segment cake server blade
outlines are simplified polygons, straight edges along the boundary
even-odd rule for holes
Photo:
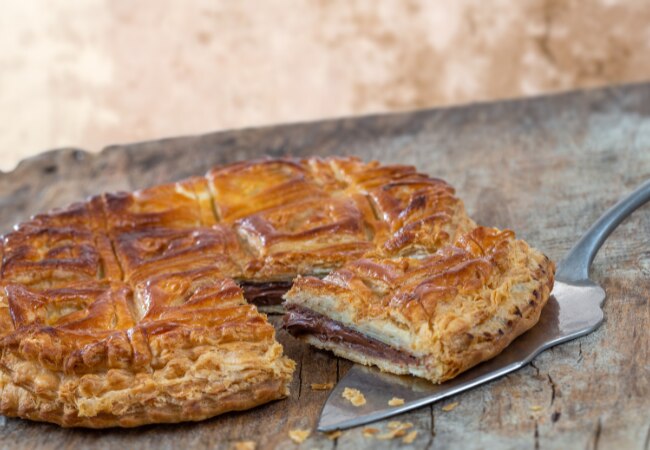
[[[318,427],[318,431],[332,431],[366,424],[424,406],[496,379],[522,367],[543,351],[551,347],[585,335],[595,330],[603,321],[602,305],[605,298],[605,290],[588,278],[590,266],[598,250],[610,233],[631,213],[650,199],[650,179],[603,214],[573,247],[558,267],[555,284],[549,301],[542,311],[539,322],[532,328],[516,339],[500,354],[494,358],[478,365],[453,379],[437,385],[415,377],[394,375],[381,372],[377,369],[356,365],[352,367],[331,392],[321,412]],[[366,397],[366,404],[357,407],[341,396],[346,387],[358,389]],[[392,406],[387,404],[394,396],[404,400],[404,405]]]

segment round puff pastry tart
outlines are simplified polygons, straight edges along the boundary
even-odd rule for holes
[[[246,409],[287,395],[295,364],[284,355],[273,328],[257,308],[276,311],[296,276],[300,276],[288,295],[287,329],[309,342],[359,362],[375,364],[388,371],[416,374],[439,382],[496,353],[536,320],[552,286],[553,264],[508,232],[477,228],[448,183],[419,173],[413,167],[363,162],[354,158],[269,159],[236,163],[211,169],[207,175],[131,193],[104,194],[67,208],[34,217],[3,237],[0,247],[0,413],[70,426],[105,427],[204,419],[227,411]],[[329,331],[317,331],[310,323],[324,325]]]

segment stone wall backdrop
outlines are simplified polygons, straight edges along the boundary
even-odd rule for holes
[[[650,79],[650,2],[646,0],[534,0],[518,2],[507,0],[406,1],[344,0],[244,0],[240,1],[122,0],[3,0],[0,23],[0,169],[9,170],[22,158],[54,147],[75,146],[97,151],[110,144],[224,129],[338,116],[402,110],[514,97]]]

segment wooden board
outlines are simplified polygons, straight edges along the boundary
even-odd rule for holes
[[[558,261],[582,233],[606,208],[650,176],[650,83],[534,99],[417,112],[225,132],[107,148],[98,156],[74,149],[57,150],[23,162],[13,172],[0,175],[0,228],[3,232],[31,214],[108,190],[129,190],[206,172],[211,165],[264,155],[358,155],[367,159],[414,164],[421,170],[452,182],[473,217],[482,224],[510,228]],[[457,448],[461,449],[506,448],[629,448],[648,449],[650,435],[650,206],[640,209],[611,236],[594,263],[592,275],[608,292],[605,324],[593,334],[545,352],[530,365],[499,380],[436,405],[404,415],[398,419],[412,422],[419,435],[412,445],[401,447],[401,440],[383,441],[363,437],[361,429],[349,430],[333,441],[316,431],[301,447],[322,449]],[[259,448],[295,448],[287,436],[291,428],[313,428],[327,393],[310,390],[310,383],[336,381],[351,364],[308,348],[280,332],[279,337],[289,355],[298,362],[291,397],[244,413],[229,414],[197,424],[149,426],[137,429],[96,431],[61,429],[55,426],[13,419],[0,422],[0,448],[75,448],[115,449],[138,448],[229,449],[238,441],[253,440]],[[446,413],[441,406],[458,401],[456,408]]]

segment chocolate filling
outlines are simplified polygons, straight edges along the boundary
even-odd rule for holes
[[[419,361],[415,356],[401,351],[375,339],[347,327],[340,323],[314,311],[297,305],[290,304],[285,307],[287,311],[283,318],[283,328],[295,337],[303,335],[311,335],[324,342],[328,342],[360,352],[371,357],[385,359],[398,364],[415,364]]]
[[[275,281],[273,282],[242,282],[240,285],[244,292],[244,297],[251,303],[257,306],[271,306],[280,305],[283,301],[282,297],[292,286],[292,281]]]

